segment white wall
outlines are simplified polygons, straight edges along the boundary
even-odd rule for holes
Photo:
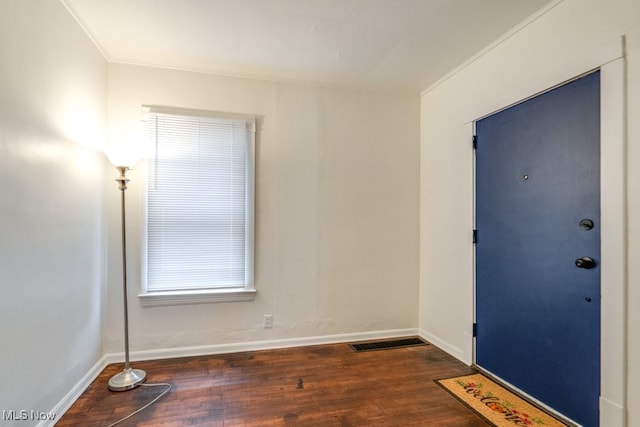
[[[243,79],[120,64],[109,64],[109,127],[114,138],[127,138],[122,129],[133,129],[140,118],[140,105],[148,104],[259,115],[263,119],[257,142],[256,239],[255,301],[159,307],[141,307],[136,296],[140,288],[140,233],[142,221],[142,168],[132,171],[127,198],[130,249],[130,343],[132,351],[255,342],[402,329],[416,330],[418,322],[418,246],[419,96],[398,96]],[[122,352],[122,317],[118,195],[114,185],[109,191],[110,218],[108,322],[105,331],[105,352]],[[262,329],[263,314],[273,314],[274,329]]]
[[[101,341],[104,246],[103,159],[91,146],[100,143],[106,117],[106,94],[107,70],[105,61],[61,4],[56,1],[10,0],[0,2],[0,286],[2,293],[0,300],[0,410],[51,411],[102,356]],[[20,425],[34,425],[36,421],[27,421]]]
[[[473,251],[470,243],[473,217],[473,197],[472,152],[470,148],[471,120],[515,101],[509,97],[518,92],[523,98],[536,92],[526,93],[528,89],[543,90],[535,84],[546,79],[550,85],[561,81],[549,82],[549,76],[570,77],[562,74],[586,58],[597,56],[601,46],[610,44],[626,34],[627,65],[626,178],[626,206],[608,207],[627,215],[628,224],[619,224],[627,229],[627,242],[621,241],[618,248],[603,248],[603,253],[619,252],[627,256],[621,260],[625,271],[619,273],[626,283],[626,307],[620,303],[620,311],[627,309],[626,325],[606,334],[626,333],[626,346],[620,345],[623,360],[627,361],[626,379],[617,380],[616,386],[623,391],[620,400],[610,402],[614,413],[616,405],[628,407],[628,426],[640,425],[640,338],[640,267],[634,260],[640,259],[640,228],[634,218],[640,217],[640,196],[637,184],[640,180],[640,80],[640,3],[635,0],[619,0],[604,2],[597,0],[565,0],[557,3],[549,11],[498,44],[438,85],[425,92],[422,97],[421,124],[421,181],[420,328],[424,333],[456,356],[468,363],[472,361],[471,325],[473,317]],[[607,283],[603,283],[603,301],[610,296]],[[576,75],[589,69],[574,69]],[[618,170],[625,166],[621,159]]]

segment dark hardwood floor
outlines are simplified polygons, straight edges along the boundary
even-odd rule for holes
[[[488,424],[434,383],[435,379],[471,373],[471,369],[432,345],[356,353],[346,344],[324,345],[132,363],[133,367],[147,371],[147,384],[169,382],[173,389],[153,405],[117,426],[319,426],[391,426],[484,427]],[[120,364],[108,366],[66,413],[56,426],[107,426],[134,411],[161,393],[164,387],[141,387],[123,392],[110,392],[107,387],[108,378],[123,369]]]

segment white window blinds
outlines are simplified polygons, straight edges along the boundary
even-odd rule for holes
[[[252,287],[253,165],[254,120],[154,113],[153,109],[148,115],[149,136],[154,150],[148,161],[146,271],[146,292],[198,289]]]

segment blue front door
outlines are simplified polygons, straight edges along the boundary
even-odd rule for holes
[[[476,154],[476,364],[480,367],[576,422],[588,427],[597,426],[599,417],[600,369],[600,74],[595,72],[476,122],[477,147]]]

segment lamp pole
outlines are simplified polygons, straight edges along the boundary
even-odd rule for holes
[[[115,166],[121,175],[116,180],[119,185],[119,189],[121,192],[121,215],[122,255],[123,287],[124,326],[125,361],[124,370],[110,378],[108,384],[108,388],[113,391],[123,391],[135,388],[144,382],[146,378],[145,370],[135,369],[130,368],[129,353],[128,318],[127,276],[126,239],[125,191],[129,181],[126,176],[129,167],[123,166]]]

